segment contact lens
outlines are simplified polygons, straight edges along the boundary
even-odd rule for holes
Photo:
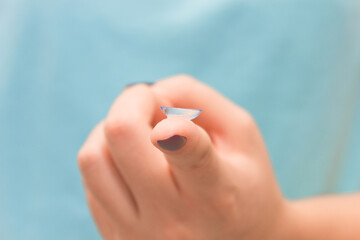
[[[199,116],[202,111],[203,110],[196,109],[178,108],[172,107],[168,107],[162,106],[160,107],[163,112],[168,118],[173,117],[181,117],[188,120],[191,120]]]

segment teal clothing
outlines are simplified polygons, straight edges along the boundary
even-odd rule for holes
[[[320,194],[358,191],[360,185],[360,2],[347,0],[291,0],[257,1],[251,0],[173,1],[126,1],[64,0],[60,1],[38,0],[5,0],[0,2],[0,239],[100,239],[87,208],[76,160],[78,150],[95,124],[104,118],[111,104],[126,84],[142,81],[152,81],[179,73],[189,74],[210,85],[253,114],[261,129],[269,150],[278,181],[285,196],[292,199]]]

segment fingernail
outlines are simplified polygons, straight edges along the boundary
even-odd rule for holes
[[[132,83],[127,85],[126,84],[124,88],[126,88],[139,84],[144,84],[149,86],[153,85],[153,82],[136,82]]]
[[[167,139],[163,140],[161,140],[157,141],[158,145],[162,148],[169,151],[175,151],[179,149],[184,146],[187,140],[186,137],[184,137],[179,135],[175,135]]]

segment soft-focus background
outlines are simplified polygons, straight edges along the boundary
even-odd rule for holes
[[[100,239],[87,209],[76,160],[77,151],[94,125],[105,116],[110,105],[126,84],[141,81],[152,81],[179,73],[190,74],[213,87],[252,113],[264,134],[278,179],[285,196],[292,199],[326,193],[355,191],[360,189],[360,4],[358,0],[277,0],[269,1],[239,0],[136,1],[54,0],[0,0],[0,239]]]

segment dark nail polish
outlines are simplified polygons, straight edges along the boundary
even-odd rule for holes
[[[184,137],[179,135],[175,135],[167,139],[163,140],[161,140],[157,141],[158,145],[162,148],[169,151],[175,151],[179,149],[184,146],[187,140],[186,137]]]
[[[132,83],[127,85],[126,84],[124,88],[126,88],[139,84],[144,84],[150,86],[154,84],[153,82],[136,82]]]

